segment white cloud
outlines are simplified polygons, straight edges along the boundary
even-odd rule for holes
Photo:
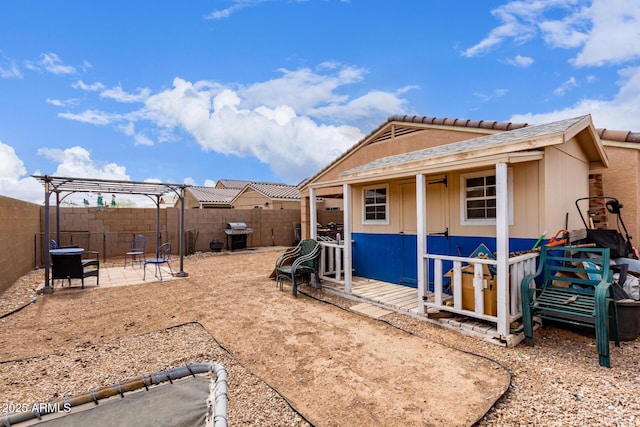
[[[58,117],[76,121],[98,125],[105,125],[111,123],[116,119],[118,119],[122,116],[112,114],[97,110],[87,110],[83,112],[78,114],[72,113],[59,113]]]
[[[351,120],[387,117],[405,109],[405,101],[392,92],[372,91],[354,99],[338,93],[340,87],[361,81],[364,70],[348,67],[329,67],[326,63],[322,70],[331,70],[329,74],[318,73],[306,68],[294,71],[280,70],[282,76],[273,80],[242,87],[235,90],[204,82],[191,83],[178,78],[174,79],[174,88],[149,97],[146,104],[147,114],[156,124],[168,128],[178,128],[192,135],[203,149],[236,156],[252,156],[270,165],[273,171],[284,180],[296,182],[314,173],[364,136],[359,129],[352,126],[321,124],[321,122],[339,123]]]
[[[198,185],[194,179],[190,177],[185,177],[183,181],[183,183],[187,185],[191,185],[195,186]]]
[[[100,163],[96,162],[92,159],[89,151],[82,147],[76,146],[65,149],[60,149],[42,148],[38,150],[38,154],[58,163],[55,172],[50,175],[64,177],[99,179],[130,181],[130,178],[126,171],[126,167],[113,163]],[[150,207],[154,206],[153,202],[146,196],[128,195],[117,195],[117,202],[122,206]],[[78,206],[83,206],[83,199],[89,200],[91,205],[95,205],[96,194],[79,193],[75,193],[65,198],[65,203]],[[149,179],[144,182],[161,182],[156,179]],[[44,197],[42,192],[40,199]]]
[[[640,2],[623,0],[594,0],[590,10],[590,17],[592,21],[592,27],[583,45],[582,51],[576,56],[574,63],[578,66],[598,66],[608,64],[619,64],[640,58]]]
[[[510,58],[505,60],[506,63],[514,66],[519,67],[525,68],[530,66],[535,62],[533,58],[528,57],[519,55],[517,55],[513,58]]]
[[[41,59],[39,63],[40,66],[50,73],[58,75],[63,74],[72,74],[76,72],[76,69],[72,66],[64,65],[61,59],[54,53],[47,53],[45,54],[41,54]]]
[[[5,65],[0,65],[0,78],[6,79],[11,78],[17,78],[21,79],[23,78],[22,74],[20,70],[14,61],[5,57],[3,59],[9,64]]]
[[[204,149],[235,156],[252,156],[269,165],[274,173],[284,180],[296,182],[314,173],[364,136],[359,129],[345,124],[360,123],[366,130],[389,116],[406,110],[406,101],[400,96],[415,87],[406,85],[395,92],[372,91],[353,97],[341,92],[346,86],[356,84],[363,80],[366,70],[328,61],[315,69],[303,68],[295,70],[279,69],[279,76],[271,80],[248,85],[231,87],[208,81],[189,82],[180,78],[174,79],[172,88],[150,95],[149,89],[138,89],[130,98],[125,90],[119,87],[109,90],[112,97],[121,101],[144,102],[144,106],[137,110],[119,114],[92,109],[81,112],[63,112],[58,117],[99,125],[116,124],[117,129],[134,139],[136,145],[151,145],[156,142],[177,141],[183,132],[189,135]],[[74,85],[77,89],[100,92],[102,98],[107,91],[101,83],[89,85],[78,80]]]
[[[66,99],[68,100],[52,99],[48,98],[47,97],[46,102],[54,106],[59,107],[73,107],[78,105],[80,101],[76,98]]]
[[[81,90],[94,92],[95,91],[100,91],[104,89],[105,87],[103,84],[98,82],[93,84],[89,85],[85,83],[81,80],[80,80],[73,84],[72,83],[72,87],[76,89],[80,89]]]
[[[19,178],[27,173],[22,161],[16,154],[14,148],[5,144],[0,141],[0,179],[5,179],[9,178],[14,179]]]
[[[619,72],[620,80],[620,91],[611,99],[585,99],[580,101],[572,106],[546,113],[538,114],[529,113],[513,115],[510,120],[515,122],[540,123],[546,123],[566,118],[588,114],[592,114],[594,122],[597,127],[606,127],[610,129],[638,131],[638,117],[640,117],[640,66],[625,68]]]
[[[468,57],[472,57],[484,54],[501,44],[507,40],[512,40],[519,44],[530,40],[535,37],[538,31],[538,23],[545,10],[552,8],[568,6],[577,3],[577,0],[547,0],[545,1],[529,0],[512,1],[491,11],[491,14],[499,20],[501,24],[491,30],[485,38],[475,45],[463,51],[462,55]]]
[[[0,194],[10,197],[34,203],[42,203],[44,199],[44,189],[33,177],[25,177],[27,172],[23,162],[16,154],[14,148],[0,141]]]
[[[252,156],[269,165],[282,179],[295,181],[314,173],[363,136],[355,127],[320,125],[307,116],[299,116],[290,105],[281,105],[273,107],[261,105],[251,109],[242,107],[243,104],[252,104],[256,101],[242,98],[239,93],[228,89],[212,93],[207,90],[199,90],[192,84],[180,79],[175,79],[173,89],[150,97],[146,104],[150,115],[159,124],[170,127],[179,127],[192,135],[203,149],[238,156]],[[323,98],[332,98],[329,88]]]
[[[271,1],[269,0],[232,0],[233,5],[227,8],[220,10],[215,10],[205,17],[205,19],[210,19],[215,20],[227,18],[234,13],[246,8],[255,6],[266,1]]]
[[[640,58],[640,2],[624,0],[519,0],[510,2],[493,10],[492,14],[501,22],[483,40],[462,52],[463,56],[471,57],[484,54],[506,41],[511,40],[519,44],[530,40],[539,35],[550,48],[581,49],[572,61],[575,66],[599,66],[607,64],[619,64]],[[554,19],[559,14],[563,15],[561,19]]]
[[[65,150],[57,149],[42,148],[38,150],[38,154],[55,161],[59,163],[53,175],[57,176],[87,178],[109,179],[120,180],[131,180],[126,173],[126,168],[113,163],[96,164],[91,158],[89,151],[79,146],[63,149]]]
[[[577,87],[579,87],[579,83],[577,82],[576,78],[572,76],[559,87],[554,90],[553,92],[555,95],[562,96],[568,91],[569,91]]]
[[[103,90],[100,94],[101,97],[107,98],[115,100],[119,102],[128,103],[143,102],[150,96],[151,90],[147,88],[138,89],[137,93],[130,93],[126,92],[119,86],[112,88]]]
[[[479,98],[483,101],[485,102],[489,101],[493,99],[502,97],[508,94],[510,90],[506,89],[502,89],[498,88],[500,89],[495,89],[492,93],[488,94],[487,94],[483,92],[477,92],[473,93],[473,95]]]
[[[272,108],[281,105],[288,105],[300,114],[307,114],[319,104],[341,104],[347,99],[345,95],[341,95],[335,92],[339,87],[359,82],[367,72],[363,69],[349,66],[337,69],[333,74],[322,74],[307,68],[303,68],[293,71],[285,69],[278,70],[283,76],[268,81],[254,84],[239,90],[239,95],[243,98],[245,107],[254,107],[258,105],[263,105]],[[323,71],[331,66],[330,71],[334,71],[335,64],[322,64],[319,70]]]
[[[134,144],[137,145],[153,146],[154,145],[154,141],[148,137],[141,133],[134,135]]]

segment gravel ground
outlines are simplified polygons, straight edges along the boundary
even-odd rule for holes
[[[511,372],[512,381],[508,391],[476,425],[485,426],[640,426],[640,338],[621,343],[621,347],[611,346],[611,369],[599,367],[594,337],[552,327],[537,330],[535,348],[522,345],[511,348],[499,347],[411,317],[393,313],[382,319],[398,328],[437,343],[494,360]],[[212,360],[223,364],[229,373],[230,387],[229,425],[298,426],[307,424],[282,396],[217,344],[213,338],[199,323],[195,322],[153,332],[121,338],[104,343],[80,342],[71,343],[63,351],[14,361],[0,361],[0,383],[11,385],[0,393],[0,402],[37,402],[85,392],[98,386],[109,385],[121,380],[190,363]],[[42,272],[35,271],[23,277],[0,296],[0,317],[24,306],[36,297],[35,290],[42,284]],[[353,302],[312,288],[302,287],[302,291],[308,295],[347,309]],[[207,255],[200,255],[189,262],[205,262]],[[0,327],[4,327],[4,319],[0,318]]]

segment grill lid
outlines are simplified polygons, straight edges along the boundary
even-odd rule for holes
[[[247,227],[246,223],[242,222],[230,222],[226,224],[226,228],[229,229],[233,229],[237,230],[246,229]]]
[[[230,222],[226,224],[226,229],[224,230],[225,234],[230,235],[242,235],[249,234],[253,233],[253,229],[248,227],[247,227],[246,223],[240,222]]]

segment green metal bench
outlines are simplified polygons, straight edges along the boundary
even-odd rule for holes
[[[597,348],[600,366],[610,367],[609,340],[610,330],[617,346],[619,346],[617,311],[613,296],[612,273],[609,263],[609,248],[559,247],[542,246],[537,272],[524,277],[521,282],[522,308],[522,318],[526,344],[534,346],[533,321],[534,317],[595,329]]]

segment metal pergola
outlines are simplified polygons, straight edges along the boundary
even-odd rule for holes
[[[180,234],[179,238],[180,270],[175,275],[183,278],[189,275],[183,270],[184,260],[184,201],[186,184],[178,184],[99,179],[60,177],[46,175],[42,176],[32,175],[43,184],[45,192],[44,215],[44,237],[46,252],[45,261],[45,282],[44,293],[54,292],[50,282],[50,243],[51,239],[50,226],[50,197],[52,193],[56,193],[56,240],[60,242],[60,204],[64,198],[71,194],[86,192],[93,193],[143,195],[149,197],[156,206],[156,250],[160,243],[160,201],[163,195],[172,192],[180,198]]]

